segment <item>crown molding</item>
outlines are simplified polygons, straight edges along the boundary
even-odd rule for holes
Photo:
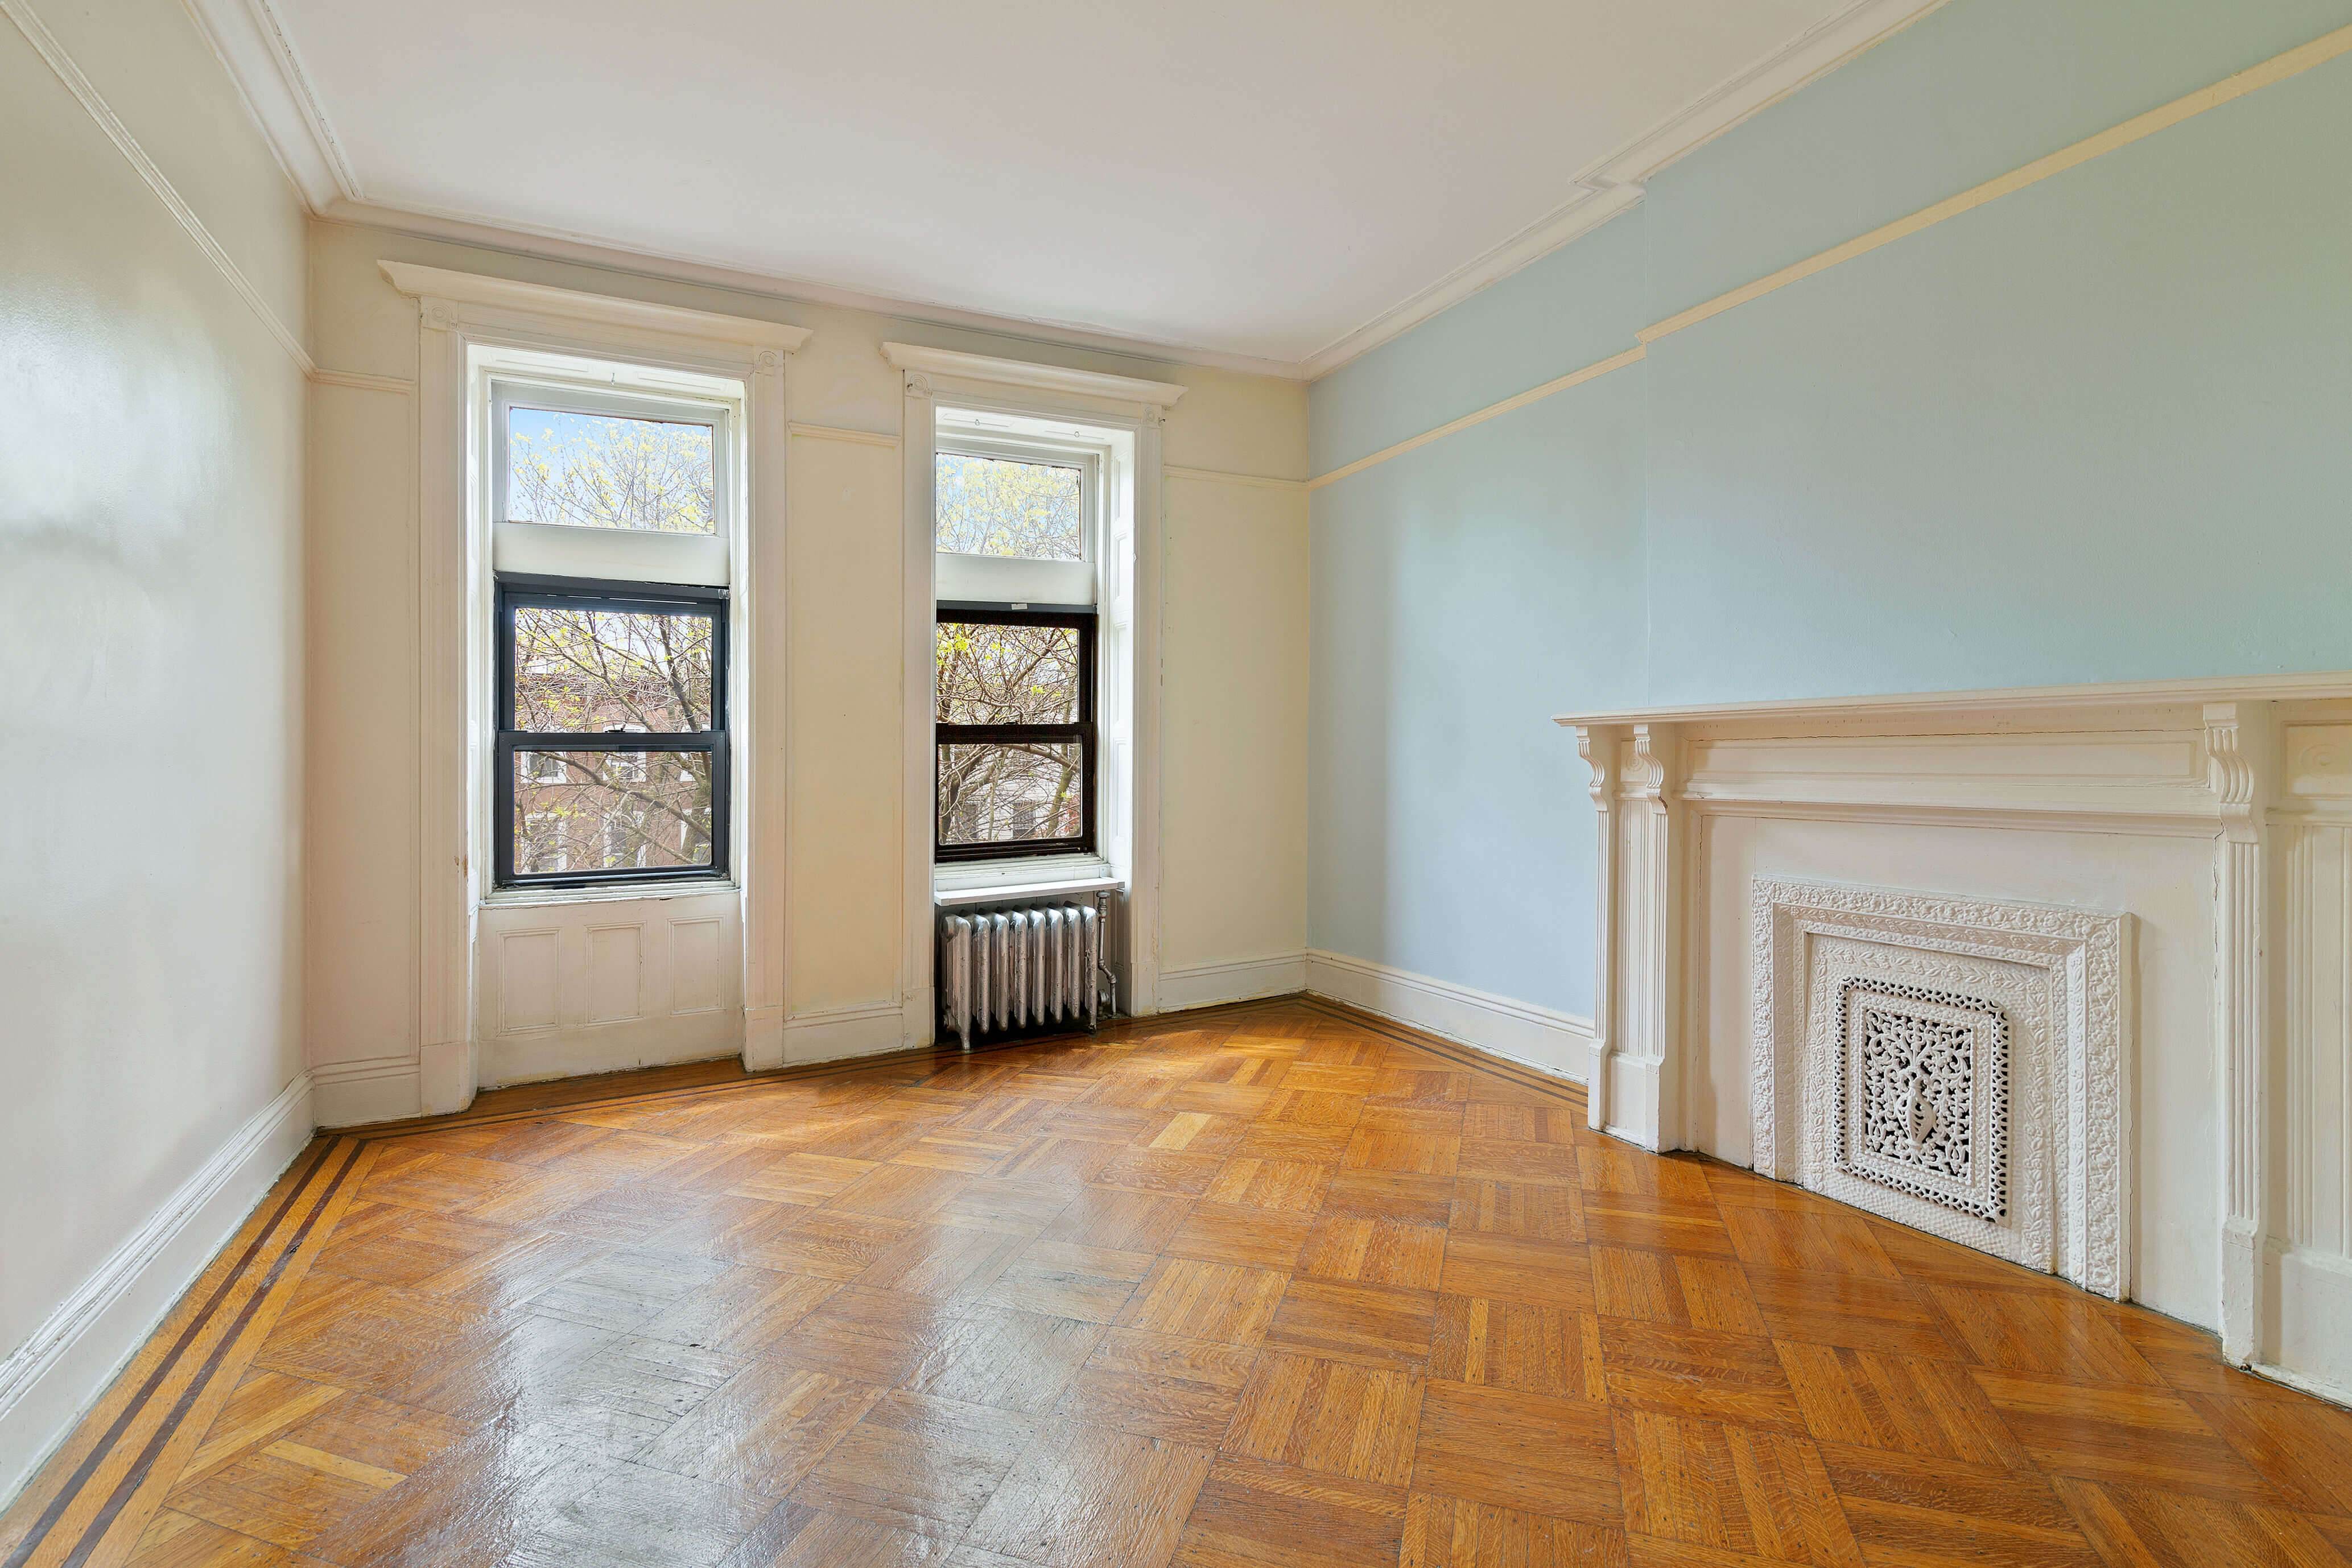
[[[1319,378],[1582,236],[1641,202],[1643,182],[1671,163],[1944,4],[1946,0],[1860,0],[1576,174],[1570,196],[1541,217],[1315,353],[1297,361],[1133,336],[1091,324],[970,310],[940,301],[892,297],[684,252],[629,246],[604,238],[459,211],[393,205],[367,198],[272,0],[183,0],[245,96],[250,110],[314,216],[553,259],[1141,358],[1295,380]]]
[[[15,24],[47,66],[103,132],[303,374],[311,375],[319,369],[300,338],[255,285],[74,60],[26,0],[0,0],[0,14]]]
[[[2352,53],[2352,26],[2347,26],[1878,227],[1680,311],[1636,332],[1636,347],[1402,440],[1308,479],[1308,489],[1319,489],[1411,450],[1642,359],[1648,345],[1783,288],[2043,181],[2246,95]]]
[[[1646,182],[1673,163],[1942,6],[1947,0],[1853,0],[1845,10],[1813,27],[1761,61],[1733,76],[1577,176],[1581,181],[1608,184]]]
[[[1856,0],[1842,13],[1810,30],[1765,59],[1728,79],[1575,175],[1573,195],[1535,223],[1303,360],[1298,370],[1312,382],[1598,227],[1642,201],[1646,182],[1671,163],[1945,4],[1947,0]]]
[[[1181,385],[897,342],[880,344],[881,356],[895,369],[969,382],[986,383],[1038,391],[1130,403],[1164,409],[1173,406],[1188,389]]]
[[[361,195],[358,181],[283,22],[268,0],[183,0],[186,9],[229,74],[283,168],[311,212],[318,214],[337,199],[356,200]]]
[[[1588,233],[1640,203],[1644,194],[1642,185],[1630,183],[1612,186],[1579,186],[1575,195],[1508,239],[1304,359],[1297,373],[1310,382],[1328,374]]]
[[[1050,345],[1117,354],[1156,363],[1177,363],[1287,380],[1302,378],[1298,363],[1181,344],[1138,339],[1090,327],[968,310],[935,302],[877,295],[685,254],[625,248],[586,237],[462,214],[338,200],[318,213],[321,220],[604,269],[975,331]]]
[[[398,292],[414,297],[615,325],[679,337],[794,353],[810,338],[812,330],[765,320],[733,316],[383,259],[378,266]]]

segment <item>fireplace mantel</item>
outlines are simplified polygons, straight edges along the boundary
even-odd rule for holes
[[[1845,724],[1918,720],[1942,727],[1939,720],[1987,715],[2060,713],[2240,701],[2352,702],[2352,671],[2061,685],[2004,689],[1762,700],[1560,713],[1552,721],[1569,728],[1638,724],[1760,724],[1768,728],[1811,731]]]
[[[2352,672],[1711,704],[1561,714],[1589,767],[1598,820],[1596,981],[1590,1105],[1595,1128],[1654,1149],[1695,1148],[1752,1164],[1753,958],[1748,947],[1751,886],[1769,878],[1910,890],[1923,895],[2038,902],[2134,918],[2145,935],[2125,985],[2145,1042],[2123,1093],[2140,1108],[2121,1186],[2134,1206],[2132,1277],[2103,1286],[2221,1329],[2229,1355],[2342,1396],[2352,1381]]]

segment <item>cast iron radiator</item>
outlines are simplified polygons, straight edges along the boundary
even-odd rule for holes
[[[972,912],[943,911],[940,920],[937,983],[941,1009],[940,1036],[954,1032],[967,1050],[976,1037],[1060,1022],[1096,1028],[1099,1023],[1102,920],[1093,903],[1055,902]]]

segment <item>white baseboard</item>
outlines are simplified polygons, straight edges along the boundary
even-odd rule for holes
[[[429,1114],[450,1114],[469,1107],[477,1089],[488,1089],[740,1057],[742,1039],[740,1014],[715,1008],[703,1013],[495,1035],[474,1047],[462,1042],[445,1047],[426,1047],[421,1064],[425,1102]],[[445,1064],[436,1091],[436,1051]],[[469,1050],[474,1065],[470,1074],[463,1064]]]
[[[2352,1387],[2314,1377],[2277,1364],[2257,1362],[2250,1364],[2248,1370],[2264,1378],[2338,1405],[2352,1407]]]
[[[904,1020],[919,1015],[910,1004],[888,1003],[784,1017],[777,1008],[745,1014],[740,1040],[692,1036],[684,1047],[648,1050],[643,1043],[600,1052],[566,1046],[561,1074],[543,1071],[549,1064],[521,1056],[504,1041],[489,1068],[512,1082],[541,1082],[551,1077],[578,1077],[655,1065],[710,1059],[742,1050],[747,1069],[753,1071],[902,1050],[909,1044]],[[468,1045],[459,1042],[426,1049],[423,1057],[397,1056],[321,1064],[313,1068],[313,1113],[320,1128],[340,1129],[446,1112],[458,1098]],[[445,1104],[429,1104],[425,1096],[429,1080]]]
[[[785,1065],[784,1046],[785,1012],[782,1005],[769,1005],[744,1009],[742,1058],[745,1069],[750,1072],[774,1070]]]
[[[422,1114],[418,1064],[414,1056],[403,1055],[314,1065],[310,1072],[313,1118],[320,1127],[339,1128],[414,1118]]]
[[[2274,1344],[2294,1349],[2286,1363],[2255,1363],[2255,1372],[2338,1405],[2352,1405],[2352,1260],[2337,1254],[2290,1247],[2271,1254],[2267,1261],[2273,1271],[2267,1294],[2279,1318]]]
[[[306,1145],[312,1134],[310,1075],[305,1071],[247,1121],[107,1258],[0,1366],[0,1510],[5,1507],[52,1452]]]
[[[1587,1079],[1593,1029],[1588,1019],[1342,954],[1310,949],[1306,955],[1306,990],[1506,1057],[1580,1084]]]
[[[1293,994],[1307,989],[1307,955],[1302,952],[1269,957],[1161,969],[1158,974],[1157,999],[1160,1012],[1168,1013],[1226,1003]]]
[[[471,1103],[481,1077],[481,1047],[471,1039],[423,1043],[417,1052],[418,1087],[421,1114],[434,1115],[453,1114],[466,1110]]]
[[[802,1014],[788,1017],[783,1027],[783,1062],[794,1065],[880,1054],[907,1048],[907,1004],[892,1002],[849,1008]]]

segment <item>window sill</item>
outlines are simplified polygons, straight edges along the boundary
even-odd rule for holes
[[[933,902],[941,908],[1025,898],[1090,894],[1097,891],[1124,889],[1125,881],[1102,857],[1087,855],[1068,855],[997,861],[962,862],[936,866],[933,874]]]
[[[934,891],[934,907],[940,909],[956,909],[1017,900],[1041,900],[1055,898],[1081,898],[1107,891],[1122,891],[1126,886],[1122,879],[1108,877],[1093,879],[1002,885],[966,889]]]
[[[582,903],[660,900],[739,892],[738,885],[730,879],[703,882],[662,882],[605,885],[577,888],[527,888],[499,889],[480,896],[479,906],[485,908],[534,907]]]

